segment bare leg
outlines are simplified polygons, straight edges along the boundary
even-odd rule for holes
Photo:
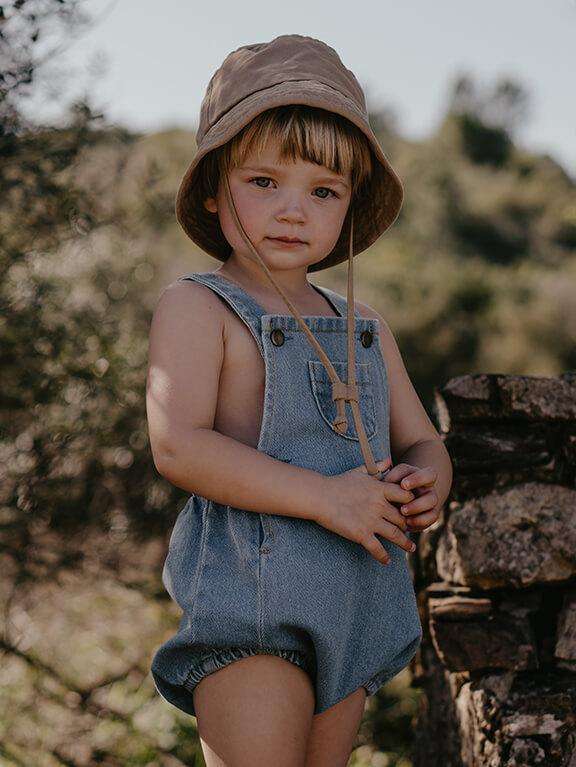
[[[357,735],[364,711],[367,694],[365,688],[361,687],[341,701],[323,712],[314,716],[310,733],[306,758],[305,767],[346,767]]]
[[[255,655],[237,660],[203,678],[194,690],[194,702],[200,739],[207,767],[253,767],[257,765],[273,765],[277,767],[303,767],[315,704],[313,684],[308,674],[290,661],[271,655]]]

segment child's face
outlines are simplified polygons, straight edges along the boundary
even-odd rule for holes
[[[269,268],[280,270],[302,268],[319,261],[329,254],[338,240],[351,197],[350,171],[340,176],[326,167],[298,159],[293,162],[281,163],[275,145],[270,145],[263,154],[247,156],[242,165],[230,171],[229,181],[237,212],[247,234]],[[205,203],[207,209],[218,213],[222,229],[236,256],[245,256],[250,259],[254,258],[237,228],[227,205],[222,182],[216,200],[209,198]],[[272,238],[279,237],[299,238],[303,243],[286,245]]]

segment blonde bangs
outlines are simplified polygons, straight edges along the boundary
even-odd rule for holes
[[[288,162],[300,159],[325,166],[335,173],[344,175],[348,170],[350,174],[353,198],[368,181],[372,172],[372,156],[366,137],[355,125],[337,114],[321,109],[304,105],[288,105],[270,109],[258,115],[220,150],[217,164],[219,173],[225,173],[242,164],[251,151],[258,155],[264,151],[270,142],[278,142],[280,161]]]

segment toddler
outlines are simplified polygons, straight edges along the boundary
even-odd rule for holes
[[[367,699],[409,663],[420,645],[422,629],[406,554],[416,548],[410,536],[435,522],[451,486],[451,466],[447,451],[413,388],[388,325],[376,311],[353,298],[353,259],[392,225],[402,206],[403,188],[370,127],[363,91],[334,49],[315,38],[294,34],[242,47],[229,54],[211,79],[201,109],[196,154],[181,182],[176,201],[176,217],[189,238],[221,263],[215,271],[187,273],[164,290],[155,309],[150,336],[147,413],[154,464],[166,479],[191,494],[172,531],[163,572],[164,587],[183,611],[178,631],[155,652],[151,669],[157,690],[167,701],[195,717],[207,765],[346,765]],[[309,282],[308,273],[348,261],[347,296]]]

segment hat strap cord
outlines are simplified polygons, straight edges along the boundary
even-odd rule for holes
[[[344,403],[349,401],[362,453],[368,474],[380,479],[383,474],[376,465],[361,417],[356,380],[354,335],[355,328],[353,278],[353,212],[351,210],[347,281],[347,355],[348,383],[342,382],[329,358],[303,319],[298,310],[274,279],[266,264],[248,236],[239,218],[229,185],[227,173],[225,179],[224,189],[233,219],[244,241],[276,290],[285,302],[319,356],[327,372],[332,384],[332,397],[336,404],[337,414],[333,426],[340,433],[345,433],[348,423]]]

